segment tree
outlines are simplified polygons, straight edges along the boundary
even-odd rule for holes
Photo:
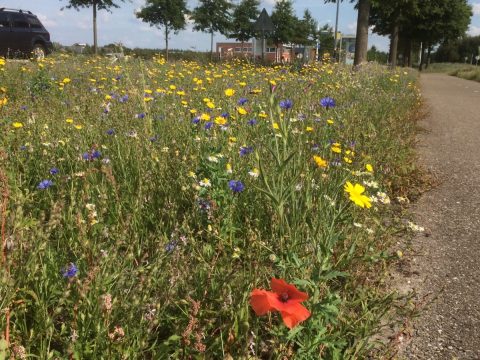
[[[423,0],[419,2],[419,11],[417,16],[411,19],[410,30],[411,36],[422,42],[421,60],[420,61],[419,70],[422,70],[424,65],[428,64],[432,47],[440,42],[456,39],[465,33],[468,28],[472,14],[472,9],[466,0]]]
[[[228,36],[229,37],[241,42],[242,44],[241,50],[243,53],[243,44],[250,39],[256,35],[253,25],[255,21],[258,17],[260,12],[258,8],[260,4],[260,0],[242,0],[240,4],[236,6],[233,12],[232,19],[232,27],[231,31]]]
[[[278,48],[280,44],[284,44],[292,42],[295,34],[295,27],[298,22],[298,20],[295,15],[293,7],[293,4],[291,0],[279,0],[275,5],[273,12],[272,11],[271,19],[274,26],[274,29],[270,36],[271,39],[276,46],[278,53]]]
[[[355,49],[354,66],[358,66],[362,64],[367,61],[368,41],[368,37],[369,17],[371,2],[374,1],[381,1],[379,0],[350,0],[351,3],[356,2],[356,7],[358,10],[357,20],[356,39]],[[343,0],[324,0],[325,3],[332,2],[341,1]]]
[[[213,37],[215,32],[219,32],[227,37],[230,26],[231,16],[230,12],[233,6],[228,0],[199,0],[199,5],[192,11],[192,18],[194,22],[194,31],[201,31],[210,33],[211,37],[211,58],[213,58]]]
[[[379,2],[379,1],[372,3],[370,14],[370,24],[374,26],[373,31],[381,35],[390,35],[390,40],[389,63],[392,68],[396,68],[397,58],[397,53],[400,34],[404,32],[410,25],[408,21],[418,13],[418,0],[398,0],[393,3]],[[406,56],[410,59],[412,55],[407,52]],[[411,37],[407,38],[411,41]]]
[[[293,39],[293,43],[300,45],[313,45],[318,38],[317,25],[318,27],[318,22],[314,19],[310,11],[306,8],[302,19],[296,19],[295,29]]]
[[[97,33],[97,10],[105,10],[109,11],[109,9],[113,7],[117,8],[119,7],[114,0],[66,0],[70,3],[65,8],[73,8],[77,10],[81,8],[92,7],[93,11],[93,28],[94,46],[94,50],[95,56],[98,52]],[[125,0],[119,0],[123,2]]]
[[[169,34],[172,32],[177,33],[185,28],[186,22],[185,16],[188,12],[185,0],[146,0],[146,4],[136,15],[137,17],[150,24],[150,26],[155,26],[159,28],[163,26],[164,31],[166,54],[166,59],[168,62],[168,46]]]

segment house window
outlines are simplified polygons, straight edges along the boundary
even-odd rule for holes
[[[237,47],[235,48],[235,52],[240,52],[241,50],[241,48]]]
[[[274,47],[267,47],[266,50],[267,53],[274,53],[276,52],[276,48]]]

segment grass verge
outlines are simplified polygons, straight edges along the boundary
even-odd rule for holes
[[[413,75],[370,66],[355,74],[346,68],[330,65],[299,67],[259,67],[239,62],[203,66],[193,62],[166,63],[161,59],[113,64],[104,59],[60,56],[35,64],[4,63],[1,75],[1,186],[4,202],[2,238],[4,252],[0,290],[1,328],[10,345],[0,355],[25,353],[47,358],[249,358],[349,359],[363,357],[379,346],[370,339],[379,329],[383,316],[392,309],[396,297],[385,288],[386,268],[398,256],[390,250],[392,235],[407,228],[394,214],[411,186],[409,180],[415,172],[413,149],[419,95]],[[309,295],[303,305],[310,315],[289,327],[302,311],[287,290],[276,295],[281,303],[254,313],[250,304],[252,290],[269,291],[271,278],[281,278]]]

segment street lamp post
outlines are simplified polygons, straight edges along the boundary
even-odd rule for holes
[[[335,32],[334,37],[334,54],[335,60],[337,60],[338,50],[337,52],[338,40],[338,36],[337,38],[338,30],[339,11],[340,0],[336,0],[337,7],[336,12]]]

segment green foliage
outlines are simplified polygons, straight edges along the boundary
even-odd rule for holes
[[[10,310],[10,349],[0,341],[0,357],[22,348],[30,358],[115,359],[249,358],[350,359],[368,358],[374,343],[369,339],[377,332],[386,313],[399,303],[385,289],[388,263],[396,259],[390,248],[392,234],[405,230],[402,220],[392,216],[400,205],[393,200],[396,193],[404,195],[405,177],[411,174],[416,126],[412,114],[420,99],[412,76],[375,66],[353,74],[348,68],[329,64],[309,64],[294,72],[290,67],[258,67],[237,61],[223,64],[201,64],[194,61],[170,63],[159,57],[148,61],[133,58],[113,65],[108,59],[61,55],[39,63],[8,62],[0,75],[1,94],[9,100],[0,110],[0,197],[8,191],[8,209],[2,216],[6,226],[7,260],[0,270],[0,313]],[[278,313],[257,317],[248,304],[252,288],[267,288],[271,277],[283,278],[310,295],[304,304],[311,312],[311,317],[290,331],[284,326]],[[367,195],[380,198],[379,191],[391,195],[392,205],[378,201],[368,210],[355,207],[343,190],[346,180],[365,185]],[[236,194],[229,187],[229,180],[242,180],[245,190]],[[31,84],[50,85],[32,101]],[[320,98],[333,97],[338,105],[327,109],[320,105]],[[326,159],[326,167],[315,164],[313,155]],[[41,190],[38,184],[48,178],[54,184]],[[0,329],[6,329],[6,316],[0,316]],[[365,171],[365,164],[373,164],[374,172]],[[291,99],[291,108],[280,101]],[[253,148],[242,155],[242,146]]]
[[[65,6],[68,8],[74,8],[76,9],[95,6],[100,10],[108,10],[113,7],[117,8],[120,6],[116,3],[119,1],[113,0],[59,0],[62,1],[68,1],[69,5]],[[125,0],[119,0],[123,2]]]
[[[466,36],[459,39],[444,42],[439,46],[434,55],[434,62],[466,62],[470,63],[472,59],[472,56],[480,55],[479,51],[480,45],[480,36]]]
[[[224,35],[227,35],[230,28],[231,16],[230,12],[232,8],[232,4],[227,0],[199,0],[199,5],[192,11],[192,18],[194,22],[194,27],[192,28],[196,31],[201,31],[213,34],[213,33],[218,32]]]
[[[292,41],[293,43],[301,45],[313,45],[318,38],[318,34],[317,29],[318,24],[308,9],[306,9],[302,19],[295,19],[295,30]]]
[[[369,49],[368,54],[368,61],[372,61],[376,62],[380,64],[387,64],[388,60],[388,54],[384,52],[380,51],[374,46],[373,46]]]
[[[295,34],[295,28],[298,22],[293,8],[293,4],[291,0],[281,0],[276,2],[271,17],[274,27],[274,31],[268,35],[275,45],[285,44],[293,41]]]
[[[164,30],[166,52],[168,61],[168,40],[170,32],[178,33],[179,30],[184,30],[186,23],[185,17],[188,12],[185,0],[147,0],[145,6],[135,15],[139,18],[148,23],[152,26],[161,27],[163,26]]]
[[[240,4],[235,7],[233,12],[232,19],[232,25],[228,37],[235,39],[241,42],[245,42],[252,38],[256,36],[256,32],[253,26],[254,23],[258,17],[260,12],[259,13],[260,0],[242,0]]]

